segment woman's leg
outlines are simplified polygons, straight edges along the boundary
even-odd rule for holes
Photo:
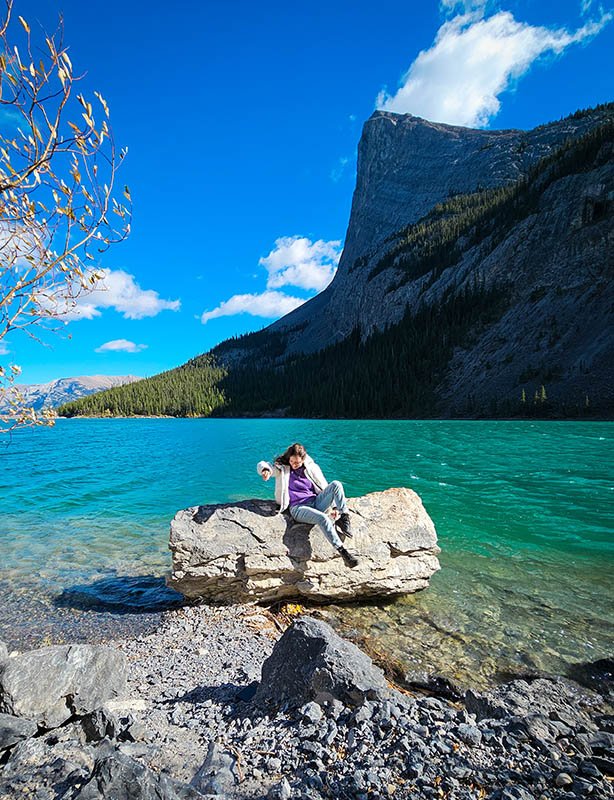
[[[338,511],[342,514],[348,511],[342,482],[334,480],[315,498],[314,505],[318,511],[326,511],[333,502]]]
[[[334,547],[338,549],[342,547],[342,543],[336,531],[333,523],[330,517],[325,513],[313,507],[305,505],[291,507],[291,516],[298,522],[314,525],[318,525],[327,539]]]

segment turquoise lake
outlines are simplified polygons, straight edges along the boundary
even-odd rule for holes
[[[611,656],[614,650],[612,582],[614,498],[613,423],[533,421],[343,421],[302,420],[60,419],[54,427],[22,430],[0,440],[0,536],[2,540],[0,638],[17,648],[53,641],[99,640],[148,629],[178,597],[164,589],[163,577],[169,570],[168,532],[170,519],[180,507],[272,495],[272,484],[264,484],[254,469],[259,458],[272,458],[294,440],[303,442],[329,479],[341,479],[349,496],[405,485],[419,493],[438,530],[441,569],[428,590],[392,603],[327,608],[332,622],[351,637],[369,637],[378,649],[402,660],[410,670],[436,672],[468,685],[488,685],[504,674],[536,669],[564,673],[575,663]]]

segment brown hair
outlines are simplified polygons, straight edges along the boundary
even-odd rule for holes
[[[284,465],[289,466],[290,462],[289,460],[291,456],[298,456],[304,459],[307,453],[303,445],[299,443],[294,443],[286,449],[286,451],[275,459],[275,462]]]

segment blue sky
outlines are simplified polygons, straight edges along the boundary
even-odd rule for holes
[[[378,106],[446,122],[490,128],[529,128],[612,98],[614,27],[608,6],[586,0],[487,2],[319,2],[149,2],[108,0],[103,7],[74,0],[16,1],[15,10],[35,26],[53,29],[61,12],[75,72],[87,72],[79,88],[87,95],[98,89],[109,103],[115,139],[129,150],[120,179],[130,186],[134,207],[131,237],[103,255],[100,266],[107,271],[106,291],[84,299],[80,317],[40,344],[15,331],[0,342],[0,361],[19,363],[25,384],[84,374],[150,375],[180,364],[231,335],[258,329],[324,287],[334,273],[348,220],[355,177],[356,149],[363,123]]]

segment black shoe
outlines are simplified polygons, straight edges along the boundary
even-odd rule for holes
[[[351,568],[358,566],[358,560],[353,554],[349,553],[345,547],[342,546],[338,548],[338,551],[346,565]]]
[[[348,538],[352,538],[353,534],[350,517],[347,512],[341,514],[339,518],[334,522],[340,535]]]

